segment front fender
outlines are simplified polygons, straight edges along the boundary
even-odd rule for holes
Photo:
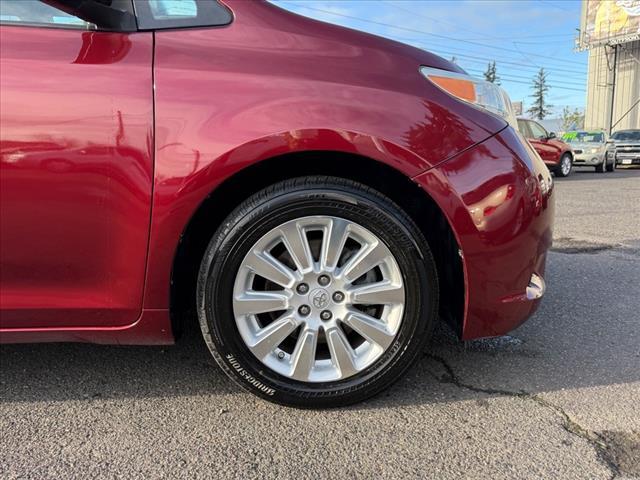
[[[180,239],[191,219],[208,196],[226,181],[247,168],[281,155],[308,152],[323,152],[352,154],[372,159],[399,171],[410,178],[427,169],[430,165],[423,158],[402,146],[380,138],[356,132],[325,129],[294,129],[256,139],[232,149],[213,159],[208,159],[196,149],[187,152],[182,144],[170,144],[158,150],[150,243],[144,307],[150,309],[165,309],[169,307],[168,293],[172,266]],[[246,191],[247,197],[255,192]]]
[[[312,150],[354,153],[386,163],[410,178],[481,142],[505,126],[502,120],[456,100],[428,82],[419,72],[420,62],[415,50],[396,46],[390,47],[388,42],[330,26],[321,30],[300,27],[308,22],[281,13],[279,9],[253,7],[253,2],[238,2],[234,7],[234,22],[222,28],[160,31],[155,33],[154,77],[155,85],[155,174],[147,282],[144,301],[146,308],[167,308],[172,256],[187,223],[202,201],[223,181],[250,165],[282,154]]]

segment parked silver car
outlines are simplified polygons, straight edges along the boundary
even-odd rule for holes
[[[607,155],[607,134],[603,131],[569,131],[562,136],[563,140],[571,145],[574,155],[573,163],[575,167],[582,166],[589,166],[594,167],[597,172],[613,171],[615,168],[615,162],[613,157]]]
[[[640,129],[631,129],[629,130],[621,130],[613,133],[609,141],[608,158],[617,165],[640,165]]]

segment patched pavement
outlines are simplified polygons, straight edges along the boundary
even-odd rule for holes
[[[271,405],[239,390],[218,370],[194,331],[173,347],[119,347],[65,344],[4,346],[0,348],[0,478],[294,478],[418,478],[609,479],[640,478],[640,169],[603,174],[578,170],[567,179],[556,179],[557,216],[554,248],[548,261],[548,294],[536,315],[508,337],[460,344],[445,327],[438,330],[429,350],[404,379],[376,399],[348,408],[326,411],[303,411]]]

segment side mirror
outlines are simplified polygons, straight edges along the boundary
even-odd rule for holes
[[[549,132],[548,137],[548,139],[553,139],[557,138],[556,133],[554,132]]]

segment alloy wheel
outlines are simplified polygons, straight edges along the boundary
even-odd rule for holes
[[[561,169],[563,176],[567,176],[570,172],[571,168],[571,159],[569,156],[565,155],[562,159],[561,165]]]
[[[233,294],[233,312],[236,325],[246,347],[263,365],[285,377],[304,382],[322,382],[342,380],[351,377],[374,363],[391,345],[402,323],[405,300],[405,291],[402,273],[392,252],[375,234],[355,222],[332,216],[309,216],[288,221],[270,231],[260,238],[244,257],[235,279]]]

